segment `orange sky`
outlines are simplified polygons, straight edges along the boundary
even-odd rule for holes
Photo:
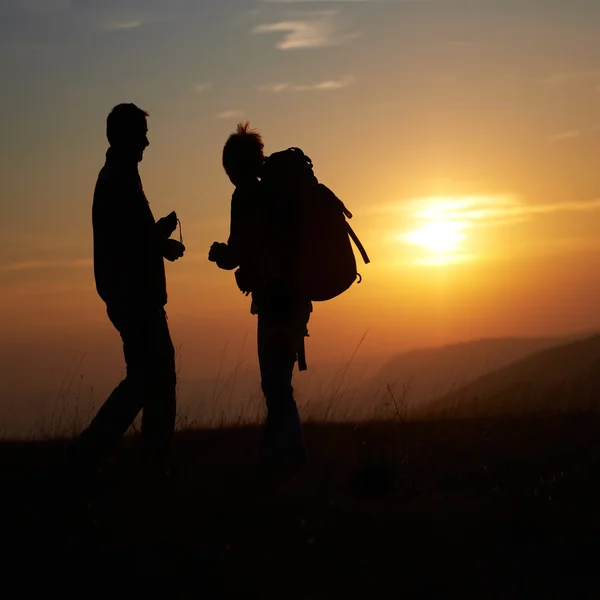
[[[600,5],[585,0],[534,2],[448,0],[444,1],[228,2],[107,2],[101,10],[89,2],[14,0],[0,10],[3,27],[0,73],[8,100],[0,116],[2,127],[0,177],[0,333],[6,342],[0,350],[1,373],[9,396],[43,389],[50,372],[63,373],[74,353],[89,353],[85,375],[100,386],[117,377],[122,366],[119,344],[94,290],[91,257],[91,197],[105,151],[104,120],[113,104],[132,100],[149,111],[150,145],[140,171],[156,218],[176,209],[183,223],[186,259],[168,267],[170,322],[175,343],[182,346],[184,376],[213,377],[225,343],[235,349],[256,325],[230,274],[219,271],[205,259],[211,242],[226,239],[231,188],[219,164],[222,145],[238,119],[247,119],[264,134],[267,153],[296,144],[312,157],[318,177],[336,192],[355,215],[353,225],[371,255],[372,265],[359,267],[365,281],[341,298],[316,308],[311,325],[310,358],[314,361],[345,361],[367,329],[361,352],[381,355],[412,346],[495,335],[558,333],[599,328],[600,291],[597,278],[600,183],[596,161],[600,145]],[[246,356],[251,366],[253,342],[247,341]]]

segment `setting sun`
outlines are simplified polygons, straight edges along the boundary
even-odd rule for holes
[[[416,230],[406,233],[404,239],[409,242],[425,248],[437,254],[444,254],[456,252],[467,235],[462,231],[467,227],[466,223],[447,221],[433,221]]]
[[[464,245],[467,238],[466,230],[472,226],[472,222],[464,211],[471,203],[463,198],[428,198],[430,199],[416,200],[415,205],[416,209],[411,216],[415,221],[415,227],[402,235],[403,241],[411,245],[419,247],[427,252],[427,256],[422,256],[417,259],[418,264],[443,265],[465,260]]]

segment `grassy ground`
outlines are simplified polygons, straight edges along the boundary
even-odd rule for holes
[[[66,598],[272,598],[283,599],[386,598],[600,598],[600,573],[597,562],[600,548],[600,417],[587,415],[541,416],[537,417],[428,423],[367,423],[359,425],[311,424],[306,429],[311,461],[303,473],[272,488],[258,486],[254,471],[259,431],[253,428],[181,432],[176,439],[177,472],[167,485],[145,478],[137,463],[137,439],[126,439],[104,470],[90,524],[77,521],[59,493],[55,469],[65,448],[62,441],[0,445],[0,515],[4,550],[2,588],[16,591],[3,597],[30,597],[34,592]]]

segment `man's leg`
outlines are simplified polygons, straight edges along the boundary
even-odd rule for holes
[[[306,327],[310,314],[310,308],[303,308],[283,317],[266,314],[258,314],[258,350],[262,389],[267,403],[267,418],[264,432],[262,452],[264,460],[284,460],[295,457],[300,460],[305,459],[305,445],[302,427],[296,403],[293,395],[292,378],[297,355],[306,332]]]
[[[139,384],[141,377],[140,366],[143,362],[140,356],[144,346],[143,326],[138,319],[133,319],[120,312],[113,312],[109,309],[108,314],[111,321],[120,334],[123,342],[123,351],[126,364],[126,376],[110,395],[91,422],[76,441],[71,450],[71,457],[77,468],[86,471],[94,471],[101,461],[126,432],[143,406],[143,397]]]
[[[86,430],[83,431],[73,449],[73,458],[83,468],[95,469],[103,459],[124,435],[141,409],[143,400],[128,375],[114,390],[102,406]]]
[[[166,314],[163,310],[159,315],[155,323],[153,332],[155,340],[153,346],[155,351],[152,361],[152,388],[148,390],[143,409],[142,426],[142,435],[145,455],[145,459],[154,464],[167,464],[170,459],[170,448],[175,429],[176,407],[176,376],[175,353],[168,326]]]
[[[163,378],[158,367],[165,362],[156,358],[164,354],[164,340],[160,323],[161,316],[160,309],[155,309],[126,314],[109,311],[109,316],[121,335],[127,371],[126,377],[112,393],[74,446],[72,456],[81,468],[95,469],[98,464],[117,443],[125,433],[149,398],[153,397],[161,386]]]

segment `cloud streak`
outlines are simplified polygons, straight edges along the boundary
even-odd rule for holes
[[[413,262],[418,264],[441,265],[462,262],[476,258],[481,255],[465,253],[463,249],[464,243],[468,242],[469,232],[492,227],[501,227],[528,222],[547,215],[581,213],[600,211],[600,198],[588,201],[547,203],[543,204],[527,204],[510,195],[482,195],[476,196],[449,198],[421,198],[413,200],[402,205],[388,206],[386,211],[380,211],[388,216],[393,212],[403,212],[408,213],[406,220],[407,231],[399,235],[395,235],[391,238],[420,248],[420,252],[426,252],[424,257],[418,256]]]
[[[126,20],[109,22],[103,26],[103,30],[109,32],[119,31],[139,28],[144,22],[140,19],[134,19],[130,20]]]
[[[356,79],[353,75],[347,75],[337,79],[332,79],[308,84],[282,83],[271,83],[257,86],[257,89],[262,92],[274,93],[291,92],[329,91],[335,91],[343,89],[355,83]]]
[[[44,269],[85,268],[93,266],[93,261],[90,257],[83,259],[70,260],[62,261],[38,260],[19,261],[5,264],[0,264],[0,272],[12,272],[38,270]]]
[[[107,32],[125,31],[130,30],[137,29],[142,26],[147,26],[151,24],[172,22],[178,18],[176,13],[170,14],[161,12],[156,6],[153,8],[146,6],[139,2],[135,6],[131,6],[129,10],[121,11],[113,9],[109,9],[101,18],[100,25],[100,30]]]
[[[581,201],[539,204],[527,204],[520,201],[513,196],[502,195],[498,196],[476,196],[454,199],[436,198],[415,200],[402,209],[412,212],[415,218],[431,221],[482,222],[492,225],[501,225],[513,223],[517,220],[531,220],[534,216],[561,213],[576,213],[596,211],[600,210],[600,199]]]
[[[572,140],[580,137],[582,133],[578,130],[570,130],[558,133],[551,136],[551,140],[555,142],[566,141]]]
[[[250,32],[255,35],[282,34],[281,38],[276,44],[277,48],[285,51],[292,50],[321,48],[342,45],[358,37],[358,33],[342,33],[336,20],[338,12],[334,11],[321,11],[307,14],[305,19],[274,22],[257,25]]]
[[[240,118],[244,116],[244,112],[239,109],[228,109],[230,110],[225,110],[217,114],[216,117],[218,119],[233,119]]]
[[[204,93],[213,89],[213,84],[210,82],[203,82],[196,84],[194,87],[194,91],[196,94],[200,94]]]
[[[544,83],[548,85],[559,86],[592,79],[596,79],[600,77],[600,71],[596,70],[584,70],[580,71],[558,72],[549,76],[544,79]]]

